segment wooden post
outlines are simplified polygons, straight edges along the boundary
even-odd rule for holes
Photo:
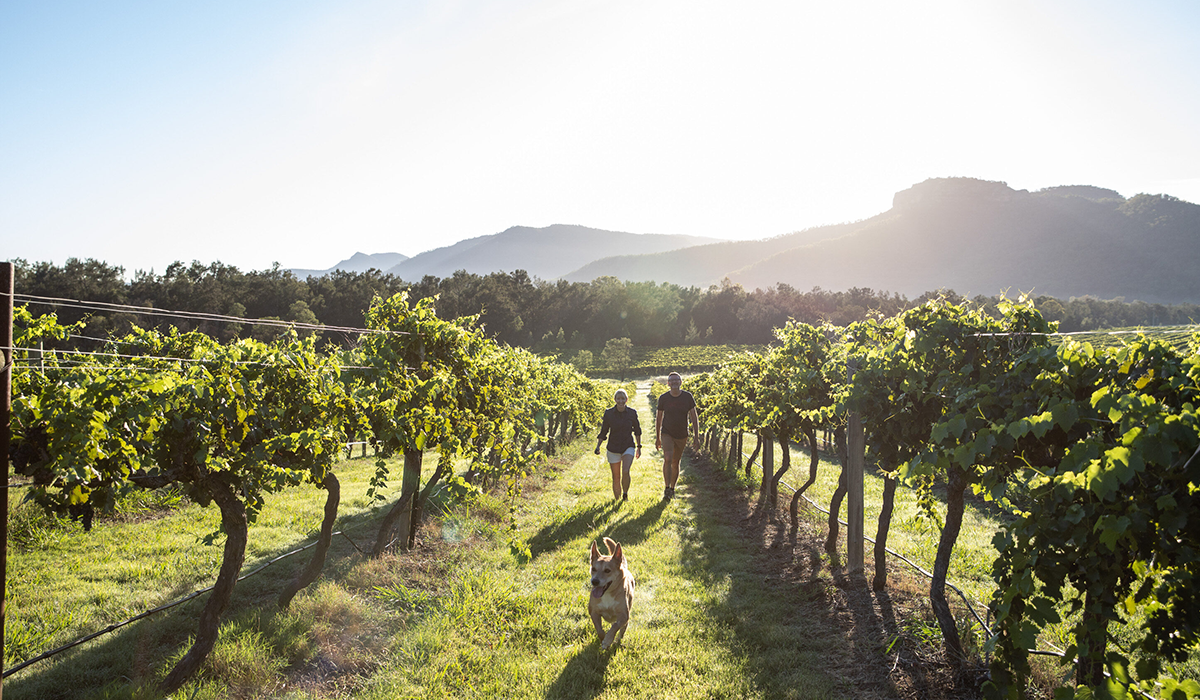
[[[864,429],[860,417],[851,411],[848,415],[847,436],[847,451],[848,455],[846,468],[847,506],[847,548],[848,570],[850,574],[862,574],[864,570],[864,494],[863,489],[864,477],[865,443]],[[849,381],[853,382],[853,376],[856,369],[855,363],[851,362],[848,367]]]
[[[2,652],[5,640],[7,564],[8,516],[9,495],[8,486],[10,439],[11,384],[13,353],[13,313],[14,265],[10,262],[0,262],[0,365],[3,369],[0,373],[0,454],[2,458],[4,478],[0,488],[0,506],[3,510],[3,518],[0,522],[0,700],[3,694],[2,674],[4,661]]]
[[[760,443],[762,446],[762,469],[763,473],[760,488],[760,494],[765,495],[768,491],[770,483],[774,474],[774,446],[775,438],[774,434],[769,431],[764,429],[758,433]]]

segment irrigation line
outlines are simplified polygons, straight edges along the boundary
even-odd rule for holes
[[[977,614],[971,602],[959,588],[947,580],[944,584],[959,594],[973,617],[990,636],[994,636],[993,631]],[[899,553],[885,546],[886,552],[908,564],[922,574],[931,579],[934,575],[922,567]],[[830,512],[802,493],[801,497],[816,509],[826,514]],[[798,490],[781,480],[779,483],[790,489],[794,493]],[[875,540],[869,536],[864,534],[863,539],[876,545]],[[837,521],[848,528],[849,524],[841,519]]]
[[[995,636],[990,627],[979,617],[967,596],[956,586],[947,580],[946,585],[960,595],[971,614],[989,636]],[[908,564],[926,577],[933,579],[933,574],[914,562],[892,549],[885,547],[886,552]],[[831,512],[821,506],[804,494],[800,494],[802,498],[815,508],[827,515]],[[796,494],[797,490],[785,481],[778,482]],[[876,544],[875,540],[864,533],[863,538],[872,544]],[[838,519],[839,523],[849,528],[849,524],[845,521]],[[742,455],[746,456],[743,450]],[[980,605],[984,604],[976,602]]]
[[[213,589],[215,585],[196,591],[181,599],[160,606],[137,615],[122,622],[113,624],[101,630],[27,660],[10,668],[5,669],[3,673],[4,678],[38,661],[51,657],[96,638],[112,632],[134,622],[185,603]],[[238,582],[257,574],[276,562],[316,546],[320,541],[309,544],[269,560],[254,570],[239,577]],[[361,553],[361,549],[347,536],[343,532],[339,531],[331,534],[344,536]]]

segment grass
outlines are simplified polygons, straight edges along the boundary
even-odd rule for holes
[[[180,698],[661,698],[830,698],[856,695],[836,669],[856,643],[834,628],[821,593],[833,584],[828,568],[813,572],[811,585],[781,585],[736,530],[724,490],[738,484],[696,483],[697,473],[686,465],[676,500],[661,501],[660,458],[648,452],[634,463],[630,501],[612,501],[608,469],[584,439],[562,451],[517,504],[516,531],[528,548],[527,557],[512,554],[508,503],[486,496],[467,507],[444,512],[421,531],[421,546],[411,552],[369,560],[337,537],[322,580],[297,596],[288,610],[277,610],[273,597],[305,559],[301,554],[240,583],[222,625],[221,637],[199,676],[176,695]],[[217,513],[163,494],[132,504],[87,534],[73,523],[52,521],[24,504],[12,506],[7,665],[212,583],[220,548],[201,542],[217,525]],[[16,698],[153,699],[155,683],[188,648],[203,597],[24,670],[4,681],[6,695]],[[605,534],[623,543],[638,583],[633,619],[623,643],[601,653],[586,609],[588,545]],[[246,569],[314,539],[325,493],[309,487],[274,495],[251,531]],[[999,524],[991,514],[971,503],[949,577],[975,600],[986,600],[990,590],[991,535]],[[374,461],[357,458],[337,466],[344,496],[338,527],[364,545],[374,535],[378,510],[363,497]],[[889,545],[930,569],[938,535],[935,525],[920,516],[912,492],[900,489]],[[894,639],[877,651],[883,662],[901,637],[926,649],[940,646],[940,633],[927,615],[904,617]],[[823,460],[811,496],[826,504],[836,484],[837,464]],[[870,473],[865,479],[868,535],[873,533],[882,480]],[[807,476],[808,457],[797,450],[787,482],[799,484]],[[1062,671],[1038,658],[1039,674],[1049,679]],[[805,519],[821,524],[827,516],[805,507]],[[637,392],[633,405],[644,410],[646,391]]]
[[[529,562],[519,562],[502,548],[484,548],[471,569],[457,571],[432,612],[391,646],[392,663],[375,675],[362,698],[448,697],[585,698],[836,697],[833,681],[812,658],[820,636],[781,617],[784,602],[758,578],[748,577],[747,552],[731,544],[732,533],[708,512],[698,509],[685,493],[695,485],[685,480],[675,501],[662,501],[660,461],[649,454],[634,462],[630,499],[626,503],[611,500],[608,467],[593,455],[576,451],[566,469],[519,512],[517,525],[528,534]],[[621,645],[601,653],[587,610],[588,543],[606,535],[622,543],[638,582],[632,622]],[[634,402],[644,403],[645,391]]]
[[[202,541],[219,527],[219,511],[184,502],[167,511],[147,505],[142,498],[113,518],[97,522],[91,533],[68,521],[54,521],[21,500],[17,488],[9,519],[19,525],[10,547],[6,634],[6,667],[212,584],[220,560],[221,538],[212,546]],[[132,679],[163,672],[166,656],[183,652],[204,596],[167,613],[145,620],[21,671],[4,682],[10,697],[80,697],[80,688],[98,688],[123,675]],[[262,562],[315,539],[322,515],[325,492],[309,486],[274,495],[251,529],[244,572],[258,567]],[[365,524],[373,510],[364,495],[374,467],[372,459],[343,461],[337,469],[344,495],[338,527],[362,539],[369,537]],[[235,594],[234,611],[270,601],[304,558],[301,554],[240,583]],[[353,547],[341,540],[334,550],[344,557]]]

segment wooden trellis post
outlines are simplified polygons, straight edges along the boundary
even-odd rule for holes
[[[0,262],[0,368],[0,453],[3,463],[4,483],[0,485],[0,506],[3,510],[3,517],[0,521],[0,700],[3,694],[2,671],[5,634],[7,566],[8,514],[9,497],[8,486],[10,439],[11,384],[13,353],[13,313],[14,265],[10,262]]]
[[[861,574],[864,570],[864,495],[863,490],[864,478],[865,444],[864,430],[860,417],[854,412],[849,412],[847,430],[847,462],[846,468],[847,508],[847,545],[848,573],[853,574]],[[856,369],[855,363],[851,362],[848,367],[849,381],[853,382],[853,376]]]

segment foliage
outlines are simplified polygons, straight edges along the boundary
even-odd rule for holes
[[[605,405],[607,389],[564,365],[487,339],[470,318],[451,322],[438,319],[431,299],[411,305],[403,293],[374,303],[367,319],[373,329],[351,353],[318,352],[315,338],[288,333],[268,343],[246,338],[225,344],[203,333],[133,329],[128,335],[108,341],[105,354],[71,355],[50,351],[37,358],[24,350],[14,392],[12,459],[19,473],[34,477],[33,498],[49,510],[79,517],[89,526],[93,509],[111,509],[119,497],[133,489],[179,485],[194,503],[218,505],[226,541],[216,588],[203,613],[196,643],[164,683],[167,693],[197,669],[215,643],[220,614],[230,597],[245,554],[247,526],[261,513],[266,495],[305,482],[322,486],[348,434],[365,434],[386,452],[405,452],[405,494],[413,508],[409,534],[414,533],[433,486],[447,478],[468,486],[451,472],[454,457],[466,456],[481,473],[507,479],[510,489],[569,428],[595,422]],[[61,326],[53,315],[34,317],[20,308],[16,345],[24,349],[65,339],[78,326]],[[438,466],[416,498],[421,479],[420,457],[428,448],[439,451]],[[371,493],[385,485],[388,466],[379,462]]]
[[[593,353],[589,350],[580,350],[572,361],[572,365],[580,372],[585,372],[593,365],[594,361]]]
[[[607,342],[601,356],[601,362],[612,372],[616,374],[624,381],[632,360],[632,341],[628,338],[613,338]]]
[[[1047,334],[1054,330],[1029,299],[999,300],[992,309],[935,298],[890,319],[871,319],[852,326],[824,354],[806,358],[800,349],[818,338],[812,330],[794,325],[779,331],[782,347],[736,356],[691,382],[706,426],[787,432],[804,419],[831,419],[842,409],[855,411],[864,419],[870,455],[894,475],[919,488],[932,505],[932,485],[946,483],[948,503],[930,596],[949,650],[959,653],[957,628],[941,591],[962,512],[962,490],[967,486],[1014,514],[996,543],[997,631],[990,693],[1021,697],[1029,670],[1027,658],[1039,631],[1065,614],[1081,613],[1065,663],[1079,659],[1078,687],[1119,695],[1133,685],[1147,692],[1191,687],[1163,674],[1163,661],[1176,662],[1196,650],[1200,634],[1200,607],[1195,584],[1199,570],[1196,518],[1200,515],[1200,422],[1195,406],[1200,387],[1200,335],[1185,353],[1164,342],[1140,337],[1101,352],[1072,341],[1054,347]],[[1132,643],[1114,650],[1113,628],[1119,625],[1140,629]],[[827,384],[826,393],[804,394],[805,387],[818,387]],[[837,376],[848,364],[854,376]]]
[[[1200,601],[1197,597],[1200,506],[1200,419],[1195,406],[1200,393],[1200,338],[1186,355],[1159,341],[1140,336],[1124,346],[1097,353],[1087,344],[1069,343],[1042,357],[1044,369],[1036,382],[1037,405],[996,428],[1022,441],[1020,454],[1030,467],[1023,475],[1036,507],[1025,510],[995,540],[1001,554],[995,565],[998,590],[994,599],[999,630],[994,674],[997,695],[1017,696],[1030,669],[1025,651],[1029,641],[1045,625],[1059,621],[1061,610],[1050,601],[1069,598],[1068,611],[1082,613],[1064,663],[1079,659],[1078,683],[1115,693],[1134,684],[1152,693],[1163,661],[1179,661],[1200,642]],[[1113,623],[1138,629],[1131,649],[1113,650]],[[1113,675],[1108,681],[1099,673],[1106,665]]]

